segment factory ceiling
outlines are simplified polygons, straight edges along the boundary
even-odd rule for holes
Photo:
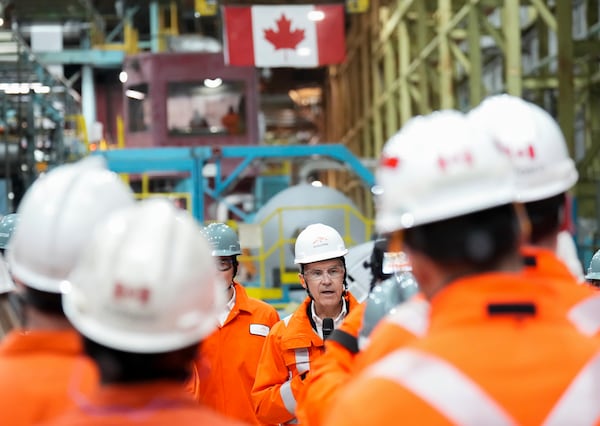
[[[4,28],[20,27],[20,36],[27,42],[27,26],[38,23],[58,23],[75,26],[77,31],[86,26],[103,29],[104,34],[109,34],[119,26],[126,10],[135,11],[131,16],[133,25],[138,31],[140,41],[150,40],[150,0],[1,0],[5,21]],[[261,106],[268,126],[279,129],[288,134],[318,128],[314,115],[315,109],[300,108],[287,94],[292,90],[307,87],[322,88],[326,74],[325,68],[305,69],[278,68],[260,70]],[[179,30],[180,34],[192,34],[215,39],[220,41],[222,28],[219,15],[203,17],[196,14],[194,0],[176,0]],[[2,60],[3,43],[0,38],[0,75],[12,81],[24,78],[15,71],[24,72],[24,66]],[[262,0],[260,4],[308,4],[331,3],[331,0],[298,1]],[[100,79],[116,78],[120,69],[97,69],[96,73]],[[259,3],[247,0],[220,0],[219,5],[251,5]],[[65,48],[80,47],[81,39],[76,32],[74,37],[65,38]],[[78,73],[77,67],[65,66],[64,70],[67,81]],[[169,1],[160,1],[159,4],[166,5],[174,3]],[[76,81],[68,83],[78,88]],[[13,51],[8,47],[3,50]]]

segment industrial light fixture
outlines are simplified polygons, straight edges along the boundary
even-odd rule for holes
[[[310,86],[290,90],[288,94],[294,103],[300,106],[307,106],[319,104],[321,100],[322,94],[322,88],[315,86]]]
[[[321,21],[325,19],[325,14],[323,11],[319,10],[311,10],[307,15],[308,19],[312,21]]]
[[[210,88],[216,88],[220,87],[223,83],[222,79],[220,78],[211,79],[207,78],[206,80],[205,78],[203,83],[205,87]]]
[[[51,88],[39,82],[24,83],[0,83],[0,91],[1,91],[7,94],[26,94],[32,91],[39,94],[50,93]]]
[[[138,100],[141,100],[145,99],[145,95],[143,92],[135,90],[129,89],[125,91],[125,95],[130,98]]]
[[[297,55],[300,56],[310,56],[311,52],[311,49],[307,47],[301,47],[296,50]]]
[[[126,71],[124,70],[119,73],[119,81],[122,83],[126,83],[128,78],[128,75]]]

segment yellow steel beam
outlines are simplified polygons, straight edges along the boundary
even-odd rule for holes
[[[522,67],[520,13],[520,0],[505,0],[503,9],[502,24],[506,45],[505,58],[505,68],[506,92],[516,96],[521,96],[522,92]]]

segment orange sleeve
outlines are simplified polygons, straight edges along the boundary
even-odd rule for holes
[[[352,376],[351,375],[355,354],[351,352],[343,345],[335,341],[327,340],[325,344],[325,353],[314,362],[305,380],[305,386],[298,398],[297,416],[300,423],[314,426],[321,425],[332,403],[339,392]],[[364,309],[364,303],[355,307],[341,325],[339,329],[354,337],[357,337],[361,326]]]
[[[281,320],[272,329],[266,338],[258,364],[255,381],[252,390],[252,398],[257,417],[261,422],[270,424],[285,423],[295,418],[295,400],[284,400],[283,395],[290,397],[290,389],[292,399],[298,395],[303,384],[300,376],[289,378],[289,372],[284,359],[280,343],[279,333],[284,325]]]
[[[388,354],[406,345],[418,337],[407,329],[384,319],[377,325],[371,334],[368,345],[360,351],[355,358],[353,366],[353,373],[356,374],[372,364],[386,356]]]

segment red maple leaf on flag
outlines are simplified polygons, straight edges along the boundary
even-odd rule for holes
[[[291,20],[289,19],[282,13],[281,18],[276,21],[277,26],[277,30],[269,29],[264,30],[265,39],[274,45],[275,49],[295,49],[298,44],[305,38],[304,30],[300,29],[291,30]]]

